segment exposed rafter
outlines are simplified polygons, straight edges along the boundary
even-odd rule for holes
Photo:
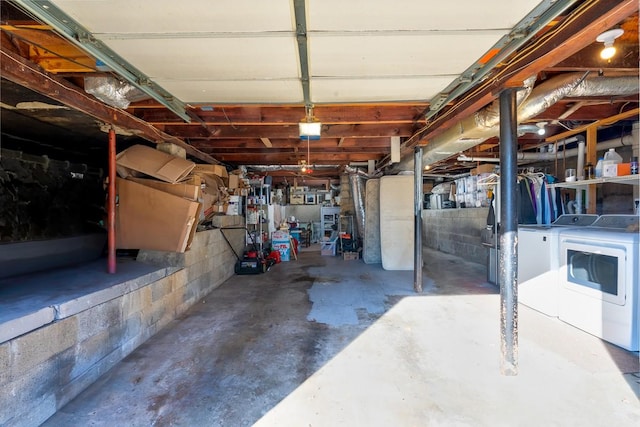
[[[219,163],[216,159],[194,148],[181,139],[167,134],[128,113],[100,102],[80,90],[67,81],[44,71],[37,66],[14,53],[6,50],[3,45],[0,51],[1,58],[0,65],[2,71],[2,77],[56,100],[72,108],[82,112],[99,120],[117,127],[126,129],[142,138],[155,143],[164,142],[170,142],[184,148],[192,156],[208,163]]]

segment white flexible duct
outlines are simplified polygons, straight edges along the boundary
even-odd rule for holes
[[[375,177],[369,175],[360,169],[349,166],[345,166],[345,172],[349,174],[349,180],[352,199],[354,203],[356,222],[357,234],[360,238],[364,237],[364,228],[366,217],[364,196],[365,198],[365,180]]]
[[[517,98],[518,112],[518,122],[523,122],[539,114],[565,97],[630,95],[639,93],[639,79],[638,75],[630,76],[588,76],[584,73],[569,73],[550,78],[532,90],[534,78],[526,79],[525,84],[525,90],[518,92]],[[445,159],[478,145],[486,140],[499,135],[499,100],[496,100],[475,114],[460,121],[443,133],[429,142],[424,149],[423,164],[428,165]],[[388,171],[413,170],[413,155],[408,155],[399,163],[391,167]]]

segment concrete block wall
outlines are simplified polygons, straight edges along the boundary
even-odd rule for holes
[[[488,208],[467,208],[461,209],[425,210],[422,213],[423,231],[423,245],[427,247],[458,256],[475,263],[486,265],[488,249],[481,245],[481,232],[486,226],[486,221],[488,213]]]
[[[183,253],[152,251],[140,251],[137,261],[165,266],[185,269],[187,273],[186,279],[187,294],[180,308],[180,314],[195,302],[221,284],[234,274],[234,268],[237,258],[221,233],[224,233],[238,255],[242,255],[245,244],[245,229],[215,229],[197,233],[189,250]],[[237,216],[219,216],[212,219],[215,227],[243,227],[243,217]]]
[[[285,210],[286,217],[288,218],[294,215],[300,223],[307,223],[320,222],[321,203],[314,205],[286,205]]]
[[[160,263],[169,274],[159,279],[129,287],[133,290],[0,344],[0,426],[38,426],[145,341],[234,274],[235,256],[217,228],[196,234],[190,250],[183,254],[140,251],[139,261]],[[237,251],[244,249],[244,230],[228,230],[228,238]],[[240,217],[221,217],[217,221],[219,225],[231,226],[243,224]]]

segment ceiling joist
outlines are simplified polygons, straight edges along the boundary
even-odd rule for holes
[[[0,53],[1,58],[0,65],[3,77],[15,83],[29,88],[41,94],[52,98],[71,108],[75,109],[106,123],[128,130],[138,136],[154,143],[165,142],[171,142],[183,148],[192,156],[208,163],[219,163],[216,159],[196,149],[177,137],[166,134],[153,126],[123,111],[98,101],[70,83],[43,70],[13,52],[8,51],[2,46]]]

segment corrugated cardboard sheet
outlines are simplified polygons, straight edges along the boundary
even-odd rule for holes
[[[116,247],[120,249],[142,249],[179,252],[184,252],[188,247],[195,231],[201,203],[196,202],[146,186],[130,180],[118,179],[117,184],[118,203],[116,209]]]
[[[176,183],[186,178],[195,167],[195,163],[154,149],[143,145],[135,145],[121,152],[116,156],[117,170],[119,176],[123,178],[132,177],[143,177],[146,175],[171,183]]]

